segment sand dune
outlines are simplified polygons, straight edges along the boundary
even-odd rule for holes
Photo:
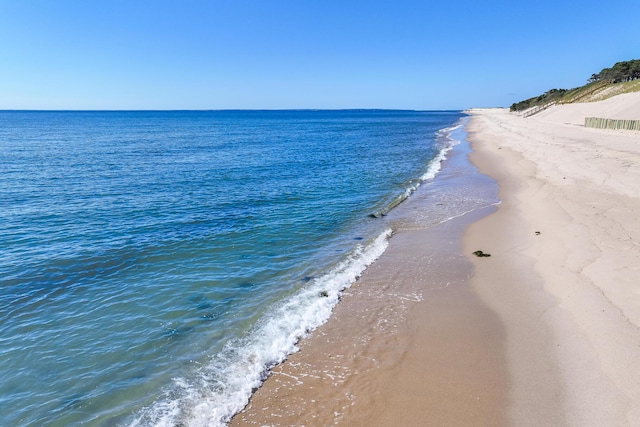
[[[559,124],[567,124],[584,125],[584,121],[585,117],[594,117],[616,119],[633,119],[640,120],[640,92],[634,92],[613,97],[603,101],[595,102],[558,105],[550,108],[530,117],[530,120],[536,122],[547,122]]]

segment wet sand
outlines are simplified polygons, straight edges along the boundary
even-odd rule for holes
[[[350,288],[336,308],[331,319],[300,344],[300,351],[274,369],[272,375],[254,395],[248,407],[235,417],[231,425],[347,425],[351,426],[442,425],[503,425],[509,383],[505,369],[503,329],[497,316],[484,305],[468,285],[471,267],[466,257],[460,255],[460,233],[464,226],[466,217],[427,229],[403,230],[394,235],[385,254],[367,270],[356,284]]]

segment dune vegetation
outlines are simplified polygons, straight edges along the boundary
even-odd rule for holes
[[[592,74],[586,85],[571,89],[552,89],[540,95],[512,104],[509,111],[519,112],[533,108],[543,108],[548,105],[559,104],[568,104],[578,102],[593,102],[603,100],[619,94],[640,91],[640,60],[631,60],[616,63],[613,67],[605,68],[598,73]]]

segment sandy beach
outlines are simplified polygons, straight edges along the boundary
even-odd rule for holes
[[[473,151],[470,158],[480,171],[498,181],[502,202],[494,213],[481,212],[429,228],[398,230],[387,251],[345,295],[329,321],[300,343],[301,350],[279,366],[255,394],[247,408],[233,419],[230,425],[356,425],[367,426],[512,425],[631,426],[640,424],[640,287],[640,133],[590,129],[580,126],[585,117],[640,118],[640,94],[629,94],[596,103],[553,107],[527,119],[502,109],[472,110],[468,129]],[[492,255],[480,258],[472,255],[476,249]]]
[[[554,425],[637,425],[640,421],[640,375],[636,367],[640,361],[640,246],[640,133],[591,129],[580,126],[586,116],[613,118],[640,118],[640,94],[634,93],[595,103],[557,106],[526,119],[502,110],[474,110],[469,130],[474,150],[472,161],[499,182],[503,202],[498,212],[471,225],[465,235],[466,251],[481,245],[494,255],[490,260],[474,260],[475,271],[471,286],[502,320],[505,330],[509,377],[511,382],[508,417],[512,425],[539,425],[546,420]]]

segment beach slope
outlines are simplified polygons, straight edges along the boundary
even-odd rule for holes
[[[466,252],[480,247],[493,255],[490,259],[474,259],[475,269],[472,286],[486,304],[499,315],[505,328],[507,360],[510,380],[509,417],[513,425],[538,425],[547,416],[565,425],[638,425],[640,419],[640,331],[640,133],[591,129],[580,125],[586,115],[613,118],[640,118],[640,92],[618,96],[601,102],[553,107],[540,114],[524,118],[503,109],[472,110],[469,131],[474,152],[470,158],[482,171],[498,180],[502,202],[497,212],[471,225],[464,236]]]

